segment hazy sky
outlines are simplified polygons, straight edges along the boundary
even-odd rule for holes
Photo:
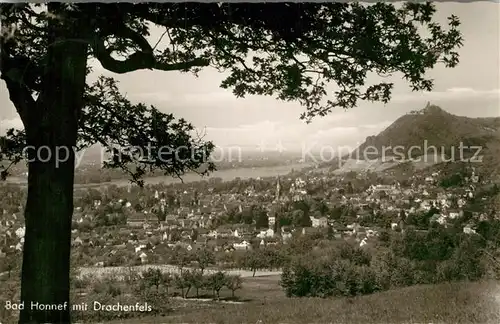
[[[198,78],[177,72],[139,71],[123,75],[115,75],[97,67],[94,74],[103,74],[114,77],[120,81],[120,89],[132,100],[155,105],[164,112],[171,112],[190,121],[197,127],[205,129],[207,136],[220,146],[242,145],[252,148],[263,142],[272,150],[279,141],[288,150],[300,149],[304,145],[353,145],[363,141],[367,136],[376,134],[406,112],[423,108],[429,101],[454,114],[475,117],[500,116],[499,16],[500,4],[484,2],[471,3],[437,3],[437,20],[443,24],[449,15],[456,14],[462,22],[461,28],[465,41],[460,51],[460,65],[450,70],[438,65],[429,75],[435,79],[435,90],[430,93],[412,93],[404,80],[392,79],[395,84],[393,99],[388,105],[364,103],[349,111],[338,110],[326,117],[314,119],[312,123],[307,125],[298,119],[302,109],[298,104],[280,102],[270,97],[253,96],[243,99],[236,99],[231,92],[219,88],[220,81],[225,77],[214,70],[204,70]],[[10,102],[5,85],[0,82],[0,130],[21,125],[13,106]],[[156,30],[152,32],[152,38],[159,38],[162,31]]]

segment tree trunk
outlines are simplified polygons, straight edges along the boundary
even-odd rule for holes
[[[78,127],[78,117],[83,105],[83,96],[85,85],[87,54],[87,45],[66,40],[79,35],[67,35],[55,22],[51,22],[48,27],[49,33],[48,60],[43,77],[43,88],[39,95],[36,106],[29,113],[25,126],[27,138],[29,164],[28,187],[28,195],[25,213],[25,236],[22,271],[21,299],[26,307],[20,312],[19,324],[48,323],[70,323],[70,261],[71,239],[71,220],[73,211],[74,147],[76,143]],[[42,310],[30,306],[38,304],[60,306],[61,309]],[[57,11],[59,4],[48,4],[50,12]]]

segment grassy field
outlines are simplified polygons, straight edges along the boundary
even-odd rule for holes
[[[311,298],[286,298],[279,286],[279,276],[270,276],[266,277],[244,278],[243,290],[237,292],[237,296],[247,301],[243,304],[235,304],[208,302],[201,308],[197,301],[185,301],[182,306],[174,307],[173,312],[165,316],[148,317],[108,322],[108,324],[167,323],[254,323],[261,321],[265,323],[500,323],[500,286],[497,282],[463,283],[444,284],[429,286],[417,286],[354,298],[323,299]]]
[[[154,269],[159,269],[163,272],[168,272],[174,274],[179,273],[179,269],[177,266],[169,265],[141,265],[139,266],[135,266],[129,267],[125,266],[109,267],[80,267],[79,270],[78,277],[91,276],[95,278],[100,278],[112,275],[125,275],[132,271],[139,273],[151,268]],[[232,269],[223,271],[229,275],[238,275],[244,278],[254,276],[253,272],[248,270],[242,270]],[[281,271],[256,271],[255,277],[268,276],[277,276],[281,275]],[[207,268],[206,273],[219,271],[220,269]],[[188,267],[187,267],[184,269],[193,269]]]

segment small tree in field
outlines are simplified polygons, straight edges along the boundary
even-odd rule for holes
[[[165,272],[164,274],[163,272],[163,276],[162,280],[166,290],[166,294],[168,295],[169,293],[169,289],[172,285],[173,281],[174,283],[174,278],[171,273],[167,272]]]
[[[176,288],[181,290],[181,297],[185,298],[187,294],[186,295],[186,290],[188,290],[187,293],[189,293],[189,289],[191,286],[191,284],[189,280],[189,271],[185,271],[183,272],[175,275],[174,280],[175,286]]]
[[[227,277],[225,273],[220,271],[215,273],[211,274],[207,277],[206,282],[207,288],[208,288],[213,292],[213,296],[217,298],[217,300],[220,300],[220,290],[226,285],[227,281]]]
[[[91,70],[89,59],[96,59],[104,69],[118,74],[147,69],[196,73],[209,66],[228,73],[220,87],[232,90],[237,97],[248,95],[268,95],[283,101],[296,101],[305,108],[301,118],[309,122],[315,116],[325,116],[333,110],[353,108],[361,101],[390,101],[393,84],[386,79],[367,84],[370,75],[385,76],[396,72],[408,81],[412,90],[432,90],[433,82],[425,73],[440,63],[452,68],[458,64],[457,48],[463,43],[455,15],[448,20],[449,29],[445,30],[433,20],[435,9],[433,3],[407,3],[397,7],[391,3],[360,4],[356,3],[160,3],[51,3],[44,4],[1,3],[0,60],[0,75],[24,126],[24,130],[10,130],[1,142],[1,159],[17,163],[28,157],[28,196],[25,210],[26,230],[23,257],[21,298],[25,303],[62,304],[69,301],[70,290],[69,265],[75,170],[75,152],[95,144],[105,146],[112,157],[104,166],[123,169],[138,184],[147,171],[162,170],[165,174],[180,177],[189,171],[212,171],[215,167],[207,160],[215,145],[192,134],[194,129],[191,124],[143,104],[134,104],[120,94],[114,79],[101,77],[93,85],[85,83]],[[60,310],[38,310],[27,307],[20,314],[19,323],[71,323],[70,307]],[[164,46],[156,46],[157,40],[148,40],[151,28],[160,28],[167,37]],[[8,166],[1,173],[2,179],[8,175]],[[332,83],[337,86],[332,92],[327,86]],[[168,152],[180,153],[174,159]],[[141,152],[149,152],[146,159]]]
[[[185,271],[181,274],[183,282],[184,282],[184,287],[186,290],[184,295],[182,296],[185,298],[187,298],[191,289],[192,288],[193,288],[196,277],[195,272],[197,270],[187,270],[189,271]]]
[[[266,267],[266,262],[264,253],[259,249],[253,249],[249,251],[248,250],[243,260],[244,266],[251,271],[252,271],[252,276],[255,277],[256,273],[256,271],[262,269]]]
[[[202,274],[207,267],[215,263],[215,254],[211,251],[205,248],[203,248],[195,252],[195,257],[194,257]]]
[[[235,291],[241,289],[242,287],[242,280],[241,276],[237,275],[232,275],[234,276],[229,276],[226,281],[226,285],[225,286],[232,292],[232,296],[234,299],[235,295]]]
[[[199,295],[199,290],[203,288],[205,283],[205,278],[202,272],[200,271],[195,270],[191,273],[190,282],[191,280],[191,285],[196,291],[196,296],[198,299]]]
[[[176,247],[173,252],[173,253],[171,257],[171,263],[177,265],[181,274],[184,270],[184,268],[188,266],[191,260],[191,256],[189,252],[186,250],[180,247]]]
[[[150,268],[148,269],[142,273],[142,278],[144,281],[147,288],[154,286],[158,292],[160,286],[163,282],[164,280],[164,276],[160,269],[156,269]]]

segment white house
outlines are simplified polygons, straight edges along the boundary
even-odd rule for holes
[[[475,230],[470,227],[472,226],[466,226],[463,228],[463,232],[466,234],[475,234],[476,232]]]
[[[260,233],[256,236],[259,238],[263,238],[261,239],[268,237],[268,238],[270,237],[274,237],[274,230],[272,229],[266,229],[268,230],[264,230],[260,231]]]
[[[244,241],[240,243],[234,243],[233,245],[235,249],[240,250],[246,250],[251,249],[251,244],[245,240],[246,241]]]
[[[143,264],[147,262],[147,254],[143,252],[143,253],[140,254],[139,257],[141,259],[141,263],[143,263]]]
[[[272,228],[268,228],[270,229],[266,230],[266,237],[274,237],[274,233],[275,234],[273,229]]]
[[[422,210],[429,211],[431,209],[431,205],[429,201],[425,200],[421,202],[420,207]]]
[[[146,248],[146,245],[142,244],[143,245],[140,245],[135,248],[135,251],[136,253],[141,251],[142,250]]]
[[[218,237],[218,232],[217,230],[214,230],[210,231],[207,235],[207,237],[216,238]]]
[[[445,209],[449,208],[451,207],[451,203],[448,199],[445,199],[441,200],[441,207]]]
[[[282,236],[282,241],[285,242],[290,239],[292,238],[292,233],[288,232],[283,232],[281,236]]]
[[[459,198],[457,202],[458,207],[461,208],[466,204],[466,202],[463,198]]]
[[[432,216],[431,221],[434,221],[442,225],[444,225],[446,222],[446,216],[441,214],[436,214]]]
[[[270,227],[274,226],[276,219],[276,217],[274,216],[269,216],[268,218],[268,222]]]
[[[73,245],[75,246],[84,244],[83,243],[83,242],[81,238],[79,237],[75,238],[73,241]]]
[[[18,228],[15,232],[16,236],[19,238],[20,238],[24,237],[25,233],[25,227],[20,227],[22,228]]]
[[[311,216],[310,218],[312,225],[312,227],[316,228],[321,227],[327,227],[328,225],[328,220],[326,217],[316,218]]]

